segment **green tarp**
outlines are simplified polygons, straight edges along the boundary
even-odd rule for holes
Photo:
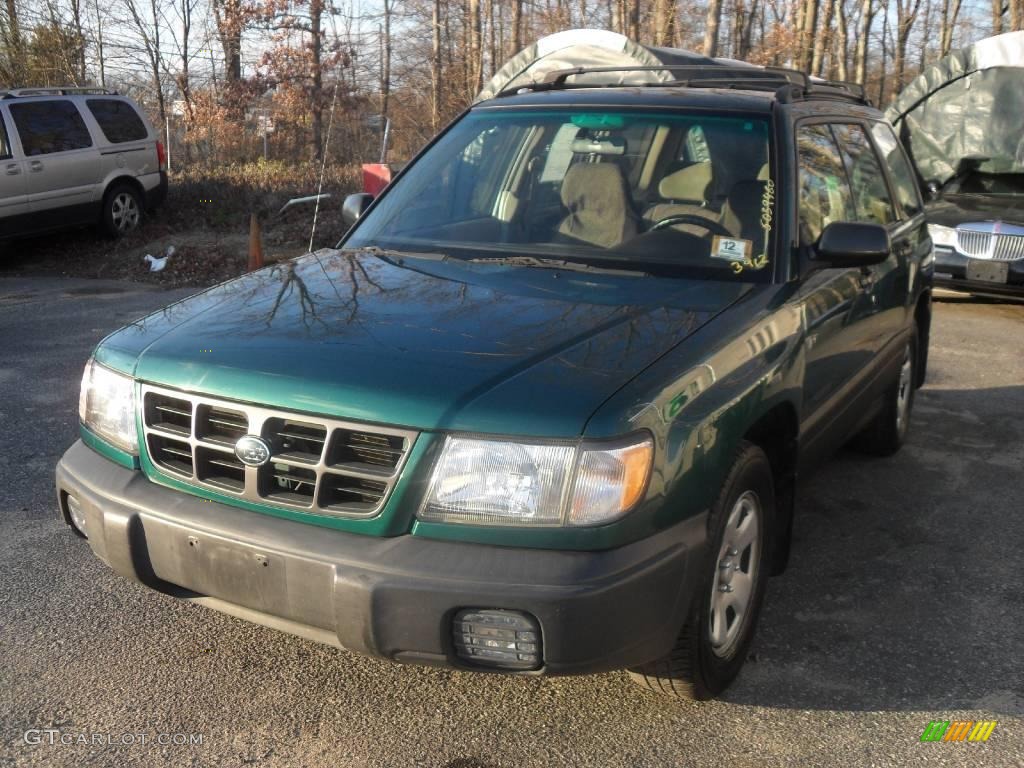
[[[923,182],[943,184],[954,176],[960,162],[968,157],[980,160],[977,170],[990,173],[1024,173],[1024,32],[1013,32],[985,39],[950,54],[926,69],[900,93],[886,112],[911,155]]]
[[[503,90],[542,81],[549,72],[586,65],[590,67],[613,66],[657,66],[665,64],[696,65],[723,63],[739,64],[722,59],[712,59],[686,50],[645,46],[635,42],[618,33],[594,29],[576,29],[558,33],[542,38],[509,59],[484,87],[476,98],[477,102],[492,98]],[[667,81],[674,78],[668,70],[655,72],[606,73],[588,78],[598,82],[635,83]],[[587,82],[588,76],[578,76],[574,82]]]

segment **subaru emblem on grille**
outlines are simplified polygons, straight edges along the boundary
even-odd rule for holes
[[[258,467],[267,463],[270,458],[270,447],[267,442],[258,436],[252,435],[247,435],[240,438],[236,443],[234,448],[234,452],[237,458],[244,464],[249,466]]]

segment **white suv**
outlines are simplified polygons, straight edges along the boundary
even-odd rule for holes
[[[97,224],[107,233],[116,238],[136,228],[145,212],[162,203],[167,193],[166,154],[156,131],[133,101],[110,90],[94,88],[26,88],[0,91],[0,239],[33,234],[61,228]]]

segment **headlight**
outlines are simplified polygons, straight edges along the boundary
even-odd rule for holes
[[[630,511],[643,496],[652,464],[653,444],[649,436],[610,444],[591,443],[580,446],[535,444],[449,436],[435,467],[425,502],[417,517],[425,521],[493,525],[549,526],[590,526],[608,523]]]
[[[934,224],[929,224],[928,229],[934,245],[940,247],[955,248],[956,244],[956,229]]]
[[[119,374],[90,360],[87,364],[83,376],[79,404],[79,413],[82,423],[93,432],[118,448],[133,454],[137,452],[138,446],[135,416],[134,380],[130,377]]]

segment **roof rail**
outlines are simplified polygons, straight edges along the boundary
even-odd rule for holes
[[[85,95],[119,95],[117,91],[101,87],[79,86],[61,86],[57,87],[25,87],[0,90],[0,98],[8,99],[21,97],[40,96]]]
[[[506,96],[524,90],[540,91],[573,88],[628,86],[655,87],[701,87],[755,89],[775,89],[780,100],[787,101],[815,96],[848,100],[871,106],[861,85],[842,81],[831,81],[811,76],[799,70],[784,68],[721,64],[676,65],[675,63],[651,66],[583,66],[549,72],[541,82],[511,87],[497,96]],[[567,83],[570,78],[581,74],[633,72],[669,72],[678,76],[672,80],[649,83]]]

